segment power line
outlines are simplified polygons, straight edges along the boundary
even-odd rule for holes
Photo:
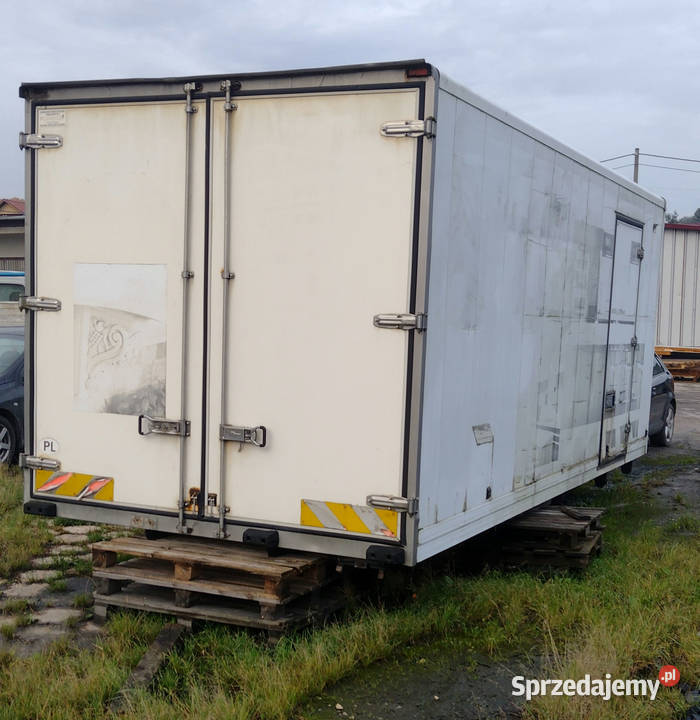
[[[615,160],[620,159],[627,157],[631,157],[635,154],[633,153],[628,153],[628,154],[617,156],[603,160],[600,161],[601,163],[608,162]]]
[[[657,158],[664,159],[668,159],[686,162],[700,163],[700,159],[682,158],[683,157],[670,156],[640,152],[639,155],[644,156]],[[618,156],[599,161],[602,163],[607,162],[628,157],[632,157],[636,154],[632,153],[627,154]]]
[[[700,174],[700,170],[694,170],[690,169],[673,167],[647,163],[639,163],[639,166],[659,168],[662,169],[674,170],[684,172],[695,173]],[[626,168],[635,166],[632,162],[621,166],[610,168],[614,170]]]
[[[700,163],[700,160],[696,159],[683,158],[671,156],[659,155],[648,153],[640,153],[640,155],[651,157],[676,160],[680,161],[689,162]]]

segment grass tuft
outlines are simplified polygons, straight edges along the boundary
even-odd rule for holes
[[[89,593],[81,593],[76,595],[73,601],[73,606],[79,609],[91,607],[93,604],[93,596]]]
[[[3,606],[2,611],[5,614],[18,614],[26,612],[30,609],[30,603],[25,599],[15,599],[6,601]]]
[[[68,588],[67,583],[65,579],[61,577],[56,577],[48,580],[48,587],[51,592],[66,592]]]
[[[51,538],[46,521],[24,514],[22,509],[23,493],[23,479],[20,469],[0,464],[0,517],[2,521],[0,525],[0,577],[8,577],[15,571],[27,568],[32,557],[39,555]]]

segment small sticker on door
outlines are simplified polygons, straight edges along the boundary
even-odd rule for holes
[[[50,109],[50,110],[45,109],[43,110],[39,110],[38,115],[38,125],[43,127],[60,126],[65,125],[65,110]]]
[[[49,438],[45,438],[40,441],[39,445],[39,449],[40,453],[45,454],[54,454],[59,452],[59,445],[57,441],[53,439]]]

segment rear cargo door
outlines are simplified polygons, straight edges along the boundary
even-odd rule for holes
[[[384,122],[417,119],[420,108],[417,89],[306,93],[237,98],[229,123],[230,161],[226,166],[226,111],[223,100],[212,102],[212,244],[208,488],[227,509],[227,518],[248,522],[303,526],[310,531],[328,531],[395,538],[401,533],[397,512],[369,509],[365,498],[371,494],[402,495],[407,366],[410,332],[374,327],[375,314],[409,312],[418,141],[412,137],[383,137],[380,131]],[[222,297],[228,283],[227,320],[221,315]],[[228,427],[228,440],[220,440],[220,426]],[[226,242],[231,250],[229,267],[224,262]]]
[[[132,506],[177,511],[181,467],[194,485],[199,485],[201,436],[204,161],[205,113],[186,113],[184,95],[181,102],[100,103],[35,109],[36,132],[61,136],[62,147],[34,150],[35,185],[33,251],[35,257],[33,294],[61,301],[61,311],[32,311],[29,350],[34,357],[33,421],[26,453],[49,467],[34,471],[34,493],[42,498],[113,507]],[[189,198],[190,261],[184,261],[185,196]],[[187,362],[183,364],[183,302],[186,291],[188,307]],[[177,422],[187,420],[190,437],[180,437]],[[186,282],[181,275],[186,268],[192,276]]]
[[[637,344],[636,332],[640,270],[643,253],[643,225],[618,217],[615,230],[611,289],[607,313],[602,320],[608,325],[600,453],[600,463],[608,462],[626,453],[628,445],[643,434],[646,424],[639,416],[642,372],[644,349]]]

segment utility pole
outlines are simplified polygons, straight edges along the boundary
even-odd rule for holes
[[[640,151],[638,147],[634,150],[634,166],[633,181],[638,184],[639,170],[639,161]]]

